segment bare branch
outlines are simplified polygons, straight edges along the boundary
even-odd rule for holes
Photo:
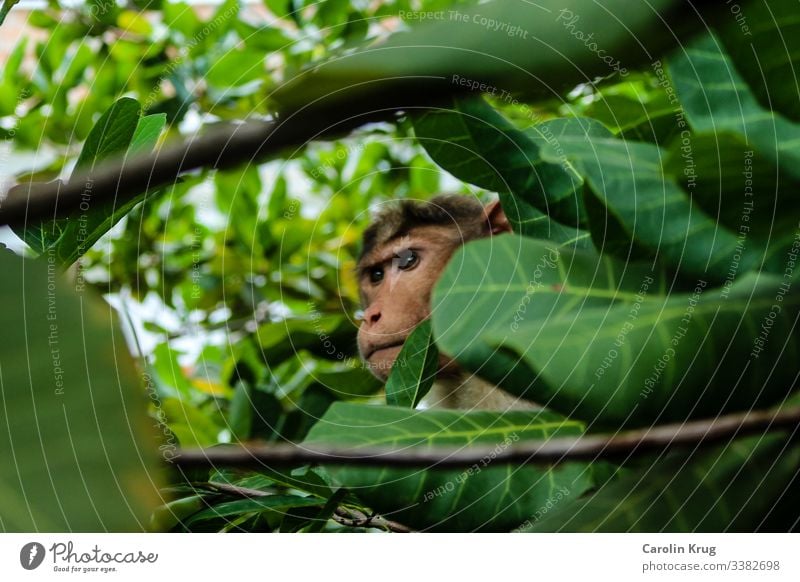
[[[540,463],[616,458],[699,445],[705,446],[745,435],[791,429],[797,430],[800,426],[800,407],[777,411],[756,411],[728,415],[715,418],[628,431],[612,435],[593,435],[574,438],[559,438],[514,444],[501,451],[485,446],[389,449],[385,448],[347,448],[284,444],[217,447],[206,449],[180,449],[170,462],[184,468],[203,466],[228,467],[248,467],[311,464],[377,466],[391,466],[466,467],[482,461],[489,456],[493,462]]]

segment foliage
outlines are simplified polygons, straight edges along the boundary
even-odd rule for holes
[[[779,405],[796,389],[797,255],[798,97],[792,74],[798,53],[792,2],[749,0],[742,9],[759,23],[745,51],[740,22],[717,17],[710,33],[671,0],[633,7],[627,2],[486,3],[400,0],[389,2],[266,2],[256,8],[228,0],[206,16],[181,2],[121,5],[97,2],[33,11],[28,22],[48,39],[19,41],[0,75],[0,135],[8,141],[18,183],[60,179],[110,158],[152,151],[225,122],[313,106],[335,118],[343,103],[393,102],[404,110],[337,140],[317,141],[235,170],[191,172],[169,186],[124,202],[110,198],[62,218],[20,228],[22,259],[4,254],[3,318],[12,330],[2,351],[2,388],[10,431],[0,447],[23,462],[7,485],[15,494],[0,505],[4,524],[14,529],[142,529],[155,500],[154,484],[167,484],[147,527],[159,531],[352,531],[360,528],[336,518],[343,513],[385,517],[421,530],[742,531],[796,528],[797,502],[784,496],[798,469],[797,447],[781,433],[733,440],[715,448],[642,457],[613,465],[601,461],[513,464],[492,461],[462,470],[348,465],[172,472],[162,480],[150,457],[159,446],[166,461],[174,448],[282,442],[417,449],[438,445],[509,447],[516,443],[674,422]],[[487,198],[496,192],[517,233],[471,243],[460,250],[435,289],[432,316],[408,340],[384,390],[358,358],[355,335],[359,299],[354,270],[361,233],[373,208],[393,198],[427,198],[443,189]],[[413,410],[432,383],[439,352],[453,355],[462,367],[542,406],[544,410],[501,412]],[[56,292],[65,389],[54,394],[47,311],[56,271],[80,293]],[[99,314],[110,305],[120,312],[137,364],[131,371],[118,330]],[[162,443],[153,444],[141,429],[142,384]],[[426,10],[452,15],[428,24],[401,21]],[[500,23],[518,22],[519,32],[492,30],[475,15]],[[360,527],[383,529],[386,523],[365,519]],[[34,490],[40,503],[19,511]],[[598,59],[597,46],[621,61]],[[96,423],[76,421],[92,409]],[[77,485],[75,467],[89,480]]]
[[[551,466],[530,466],[515,467],[493,462],[491,453],[481,462],[460,470],[383,468],[333,467],[325,469],[334,483],[345,487],[385,515],[413,527],[443,531],[508,530],[520,524],[559,492],[577,497],[595,483],[590,469],[586,463],[566,462]],[[501,451],[519,441],[551,438],[581,434],[581,424],[546,411],[535,413],[512,411],[505,412],[432,410],[421,413],[394,407],[370,407],[356,404],[336,403],[313,428],[305,442],[309,444],[333,443],[357,447],[381,445],[407,449],[437,445],[494,445],[494,451]]]

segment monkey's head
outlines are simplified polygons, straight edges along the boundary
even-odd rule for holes
[[[430,304],[433,287],[455,250],[467,241],[511,231],[507,218],[498,202],[491,203],[485,207],[470,197],[454,195],[440,195],[426,202],[403,200],[386,206],[364,233],[362,252],[358,265],[359,286],[363,310],[363,319],[358,332],[358,344],[361,355],[374,375],[385,382],[404,342],[413,329],[430,315]],[[442,355],[439,362],[440,372],[453,365],[450,359]]]

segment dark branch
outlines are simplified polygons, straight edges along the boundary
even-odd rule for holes
[[[180,175],[201,168],[223,169],[261,161],[292,147],[300,147],[312,140],[334,138],[370,122],[392,120],[400,109],[432,105],[440,102],[446,96],[459,90],[436,79],[411,79],[383,81],[371,91],[361,94],[354,88],[324,102],[310,104],[301,110],[279,114],[274,122],[250,121],[218,127],[205,134],[182,143],[168,145],[151,154],[107,161],[88,173],[75,176],[67,182],[25,183],[13,187],[4,198],[0,198],[0,225],[21,226],[70,214],[81,208],[81,203],[94,205],[115,199],[117,207],[142,192],[173,184]]]
[[[248,467],[294,465],[313,463],[332,465],[391,466],[467,467],[489,458],[494,462],[535,463],[549,463],[576,460],[611,459],[700,445],[708,445],[755,433],[800,428],[800,407],[779,411],[759,411],[721,416],[716,418],[628,431],[613,435],[594,435],[575,438],[561,438],[515,444],[498,452],[494,446],[389,449],[385,448],[344,448],[283,444],[248,446],[216,447],[205,449],[180,449],[170,462],[183,468],[203,466],[228,467]]]

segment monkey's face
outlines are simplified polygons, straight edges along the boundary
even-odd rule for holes
[[[411,229],[406,235],[391,240],[377,247],[363,258],[359,266],[361,295],[364,308],[363,320],[358,332],[358,344],[361,355],[374,375],[382,380],[386,380],[406,338],[416,326],[430,315],[430,305],[432,289],[454,251],[462,242],[456,229],[442,226],[424,226]]]

